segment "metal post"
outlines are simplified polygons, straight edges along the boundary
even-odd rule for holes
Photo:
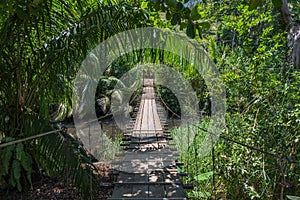
[[[91,171],[90,178],[90,199],[92,200],[93,198],[92,190],[93,190],[92,182],[92,178],[93,174],[92,175],[92,170],[89,171]],[[89,149],[90,155],[92,153],[91,150],[91,139],[90,136],[91,138],[90,129],[90,122],[89,124]],[[91,163],[92,162],[91,159],[91,155],[89,156],[90,162]]]

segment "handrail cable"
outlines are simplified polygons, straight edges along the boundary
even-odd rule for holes
[[[162,98],[160,92],[159,95],[158,94],[160,100],[164,105],[167,109],[168,110],[174,115],[179,118],[181,118],[181,116],[180,116],[174,112],[171,108],[169,108]]]
[[[283,160],[283,159],[290,163],[292,163],[300,166],[300,162],[297,162],[293,160],[288,156],[284,156],[275,154],[262,149],[257,148],[240,142],[234,140],[227,137],[222,136],[220,135],[219,137],[230,142],[240,145],[245,147],[268,155],[276,158],[279,159]],[[205,129],[193,124],[193,126],[194,126],[203,131],[212,135],[216,136],[216,134],[209,131]]]
[[[50,134],[59,132],[63,130],[63,128],[61,128],[59,129],[47,132],[46,132],[39,134],[35,135],[25,138],[20,139],[5,143],[1,144],[0,143],[0,148],[2,148],[18,143],[23,142],[34,139],[48,135],[50,135]]]
[[[113,112],[112,114],[110,109],[110,112],[109,111],[106,115],[98,117],[98,118],[85,122],[84,125],[87,126],[92,122],[95,122],[101,119],[103,119],[109,116],[112,116],[113,114]],[[132,102],[133,102],[134,98],[135,100],[138,95],[136,95],[131,101],[129,104]]]

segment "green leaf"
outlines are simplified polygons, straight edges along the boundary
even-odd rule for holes
[[[176,6],[176,9],[179,11],[181,11],[184,7],[182,3],[180,2],[178,2]]]
[[[206,191],[202,191],[204,192],[199,191],[198,193],[197,191],[197,196],[201,198],[208,199],[206,198],[211,197],[211,193],[210,193]]]
[[[187,28],[187,22],[185,21],[181,23],[180,26],[180,30],[183,30]]]
[[[148,2],[142,2],[141,7],[141,8],[146,9],[148,8]]]
[[[176,8],[177,5],[177,1],[175,0],[165,0],[165,2],[169,7]]]
[[[215,40],[210,40],[210,45],[209,45],[211,53],[211,57],[214,59],[218,58],[217,57],[216,48],[216,44]]]
[[[4,140],[4,142],[10,142],[16,140],[12,137],[5,137]]]
[[[2,156],[0,156],[3,162],[3,168],[2,168],[4,172],[4,174],[8,174],[10,164],[11,158],[12,160],[13,155],[12,153],[15,147],[15,145],[11,145],[0,151],[1,155]]]
[[[210,29],[211,25],[209,22],[200,22],[198,25],[200,26],[202,30],[206,30]]]
[[[198,11],[202,8],[201,7],[200,5],[195,5],[192,10],[190,14],[191,19],[193,20],[197,20],[201,18],[200,11]]]
[[[176,13],[175,13],[172,18],[171,20],[171,24],[174,25],[179,24],[180,20],[180,16]]]
[[[188,7],[184,7],[182,11],[181,12],[181,16],[184,18],[188,19],[190,15],[191,11]]]
[[[249,8],[248,8],[250,11],[255,9],[260,5],[262,4],[262,0],[251,0]]]
[[[21,166],[19,161],[18,160],[14,160],[12,165],[13,175],[13,176],[15,180],[19,180],[21,176]]]
[[[20,181],[19,180],[15,183],[17,183],[17,188],[20,193],[22,191],[22,187]]]
[[[13,177],[17,185],[18,192],[19,191],[23,190],[22,189],[22,187],[20,183],[21,171],[21,166],[19,161],[18,160],[14,160],[12,166],[13,173]]]
[[[10,174],[9,179],[8,181],[11,186],[14,187],[16,186],[16,182],[12,174],[11,176]]]
[[[188,25],[187,26],[186,32],[187,36],[193,39],[194,37],[195,39],[195,34],[196,36],[194,25],[192,21],[189,21]]]
[[[18,143],[16,147],[16,159],[20,161],[21,161],[21,158],[23,152],[24,154],[23,145],[22,143]]]
[[[170,12],[168,10],[166,13],[166,19],[169,20],[173,17],[172,16]]]
[[[206,180],[212,176],[213,175],[213,171],[205,173],[195,176],[194,178],[195,180],[200,181]]]
[[[287,198],[291,200],[300,200],[300,197],[298,196],[286,195]]]
[[[25,170],[26,171],[31,173],[32,171],[31,164],[32,166],[32,160],[30,156],[26,155],[26,154],[23,150],[21,157],[21,164],[22,166]]]

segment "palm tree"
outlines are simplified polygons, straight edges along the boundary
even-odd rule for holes
[[[0,9],[1,16],[0,21],[0,64],[1,68],[0,108],[1,112],[0,133],[4,138],[4,142],[34,135],[46,131],[55,129],[56,122],[72,114],[71,101],[73,88],[71,84],[80,63],[91,49],[110,36],[121,31],[145,25],[147,16],[145,12],[126,3],[115,3],[109,0],[99,3],[91,3],[94,1],[70,1],[56,0],[30,1],[16,0],[2,3]],[[0,184],[8,184],[21,190],[23,181],[31,183],[31,175],[33,171],[41,168],[50,174],[59,174],[65,177],[69,176],[86,199],[91,195],[90,181],[95,182],[97,177],[92,173],[93,167],[90,157],[82,146],[70,135],[61,130],[60,134],[53,134],[37,139],[33,142],[14,145],[0,150],[1,160],[5,161],[5,168],[0,170]],[[97,184],[92,184],[92,191],[96,192]],[[22,179],[27,175],[27,179]]]

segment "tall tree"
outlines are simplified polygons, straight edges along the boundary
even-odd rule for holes
[[[290,0],[290,6],[288,0],[273,0],[272,2],[274,6],[275,7],[281,10],[282,16],[285,22],[286,28],[287,33],[288,31],[289,44],[291,47],[291,63],[293,63],[294,68],[299,68],[300,66],[300,23],[299,19],[295,19],[295,18],[299,18],[299,14],[296,10],[294,15],[290,7],[294,8],[295,9],[300,6],[300,5],[299,1],[296,1]],[[250,10],[255,9],[259,6],[267,2],[263,2],[263,0],[251,0],[249,8]]]
[[[292,48],[292,54],[291,56],[293,64],[295,68],[299,68],[300,66],[300,22],[296,20],[293,19],[292,13],[289,7],[288,2],[287,0],[282,0],[282,10],[283,16],[285,20],[287,29],[289,30],[289,35],[291,42],[290,41]]]

